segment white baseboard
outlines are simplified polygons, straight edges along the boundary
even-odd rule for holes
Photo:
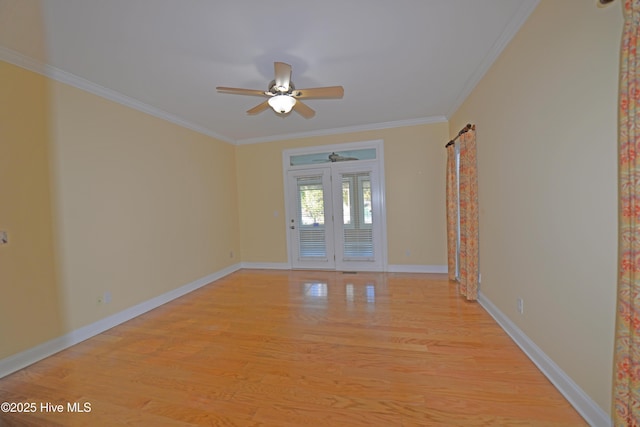
[[[448,271],[448,265],[405,265],[399,264],[401,265],[388,265],[387,270],[388,272],[403,273],[442,273],[446,274]]]
[[[608,414],[603,410],[550,358],[521,330],[488,299],[480,292],[478,302],[496,321],[502,328],[542,372],[591,426],[606,427],[612,427],[612,421]]]
[[[235,264],[199,279],[193,282],[141,303],[88,325],[72,331],[60,337],[51,340],[37,346],[0,360],[0,378],[8,375],[43,359],[92,337],[140,315],[224,277],[240,269],[240,264]]]
[[[386,270],[387,272],[402,273],[441,273],[445,274],[449,271],[447,265],[388,265]],[[242,268],[251,269],[268,269],[287,270],[291,270],[291,267],[289,263],[263,263],[243,262],[241,265]]]
[[[246,262],[241,263],[241,268],[252,269],[266,269],[287,270],[291,269],[290,263],[264,263]]]

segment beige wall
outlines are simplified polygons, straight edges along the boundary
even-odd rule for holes
[[[445,165],[446,153],[443,147],[448,139],[448,123],[439,123],[380,130],[304,138],[241,146],[237,147],[238,179],[242,260],[251,263],[287,263],[287,251],[282,160],[282,153],[285,149],[375,140],[383,139],[385,164],[388,248],[388,264],[425,265],[446,265],[446,238],[444,200]]]
[[[52,94],[54,185],[58,206],[56,222],[67,327],[74,329],[220,270],[236,262],[239,249],[238,215],[236,195],[235,147],[55,81]],[[112,292],[111,304],[96,305],[96,299],[106,291]]]
[[[596,2],[543,0],[500,57],[450,121],[452,135],[467,122],[477,123],[480,214],[480,265],[482,276],[482,293],[513,321],[605,411],[610,412],[617,255],[617,104],[617,86],[619,47],[622,25],[620,1],[606,8],[596,8]],[[524,315],[516,312],[517,297],[524,298]]]
[[[50,116],[48,109],[49,83],[46,78],[0,61],[0,158],[0,230],[8,232],[9,244],[0,246],[0,359],[36,345],[61,334],[64,330],[58,284],[56,278],[53,244],[52,203],[49,178],[50,172],[48,139]]]
[[[238,263],[240,247],[234,146],[197,133],[14,66],[0,62],[0,184],[0,229],[9,231],[10,245],[0,246],[0,359],[29,348]],[[97,299],[109,291],[113,300],[108,304],[98,304]]]

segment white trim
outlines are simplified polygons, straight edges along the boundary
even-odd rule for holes
[[[612,426],[612,420],[604,410],[595,402],[550,358],[521,330],[484,295],[479,293],[478,302],[496,321],[530,359],[542,372],[590,425],[595,426],[608,427]]]
[[[446,274],[448,270],[447,265],[389,265],[387,269],[383,271],[398,273],[431,273]],[[240,264],[242,269],[262,269],[285,270],[324,270],[322,269],[313,268],[305,269],[292,269],[289,263],[260,263],[244,262]],[[356,270],[360,272],[373,271],[382,271],[379,269],[372,270]],[[327,271],[341,271],[343,270],[328,269]]]
[[[378,179],[380,187],[380,195],[381,213],[379,221],[382,225],[381,246],[382,266],[384,271],[388,265],[388,241],[387,218],[387,213],[386,182],[384,144],[384,140],[381,139],[377,145],[376,158],[378,162]]]
[[[519,30],[539,3],[539,0],[533,0],[529,2],[523,2],[508,24],[489,51],[479,66],[472,74],[463,86],[454,103],[446,116],[447,118],[451,118],[471,93],[500,55],[504,49]]]
[[[291,268],[290,263],[264,263],[246,262],[241,263],[241,268],[246,269],[263,269],[284,270],[290,270]]]
[[[0,46],[0,60],[4,61],[25,69],[32,71],[68,85],[131,108],[191,130],[231,144],[235,144],[234,140],[203,127],[184,120],[177,116],[102,86],[68,72],[46,64],[21,54],[5,47]]]
[[[389,272],[400,273],[429,273],[448,274],[448,265],[407,265],[397,264],[395,265],[388,265],[387,270],[385,270]]]
[[[385,122],[375,123],[360,125],[342,127],[330,129],[323,129],[305,132],[293,133],[269,136],[252,138],[237,140],[235,144],[239,145],[254,144],[300,138],[313,137],[365,131],[388,129],[392,128],[413,126],[420,125],[447,122],[447,117],[443,116],[431,116],[422,118]]]
[[[235,264],[183,286],[148,300],[78,329],[72,331],[60,337],[51,340],[37,346],[0,360],[0,378],[8,375],[54,354],[90,338],[166,303],[185,295],[210,283],[220,279],[240,269],[240,264]]]

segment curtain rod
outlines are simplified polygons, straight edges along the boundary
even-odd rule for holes
[[[465,133],[472,129],[476,130],[475,129],[475,125],[469,124],[467,124],[464,128],[459,131],[456,137],[455,137],[451,140],[445,145],[445,148],[449,146],[454,144],[457,138],[458,138]]]
[[[613,2],[615,0],[599,0],[599,3],[603,5],[605,5]]]

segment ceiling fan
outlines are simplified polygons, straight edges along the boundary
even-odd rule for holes
[[[268,91],[217,86],[216,88],[219,92],[233,94],[260,96],[267,97],[268,99],[247,111],[248,114],[253,115],[260,113],[270,107],[277,113],[283,115],[287,114],[293,109],[305,118],[309,119],[315,115],[315,111],[299,100],[305,98],[343,98],[344,90],[342,86],[336,86],[302,89],[296,89],[291,79],[291,65],[281,62],[274,62],[275,74],[275,78],[269,85]]]

